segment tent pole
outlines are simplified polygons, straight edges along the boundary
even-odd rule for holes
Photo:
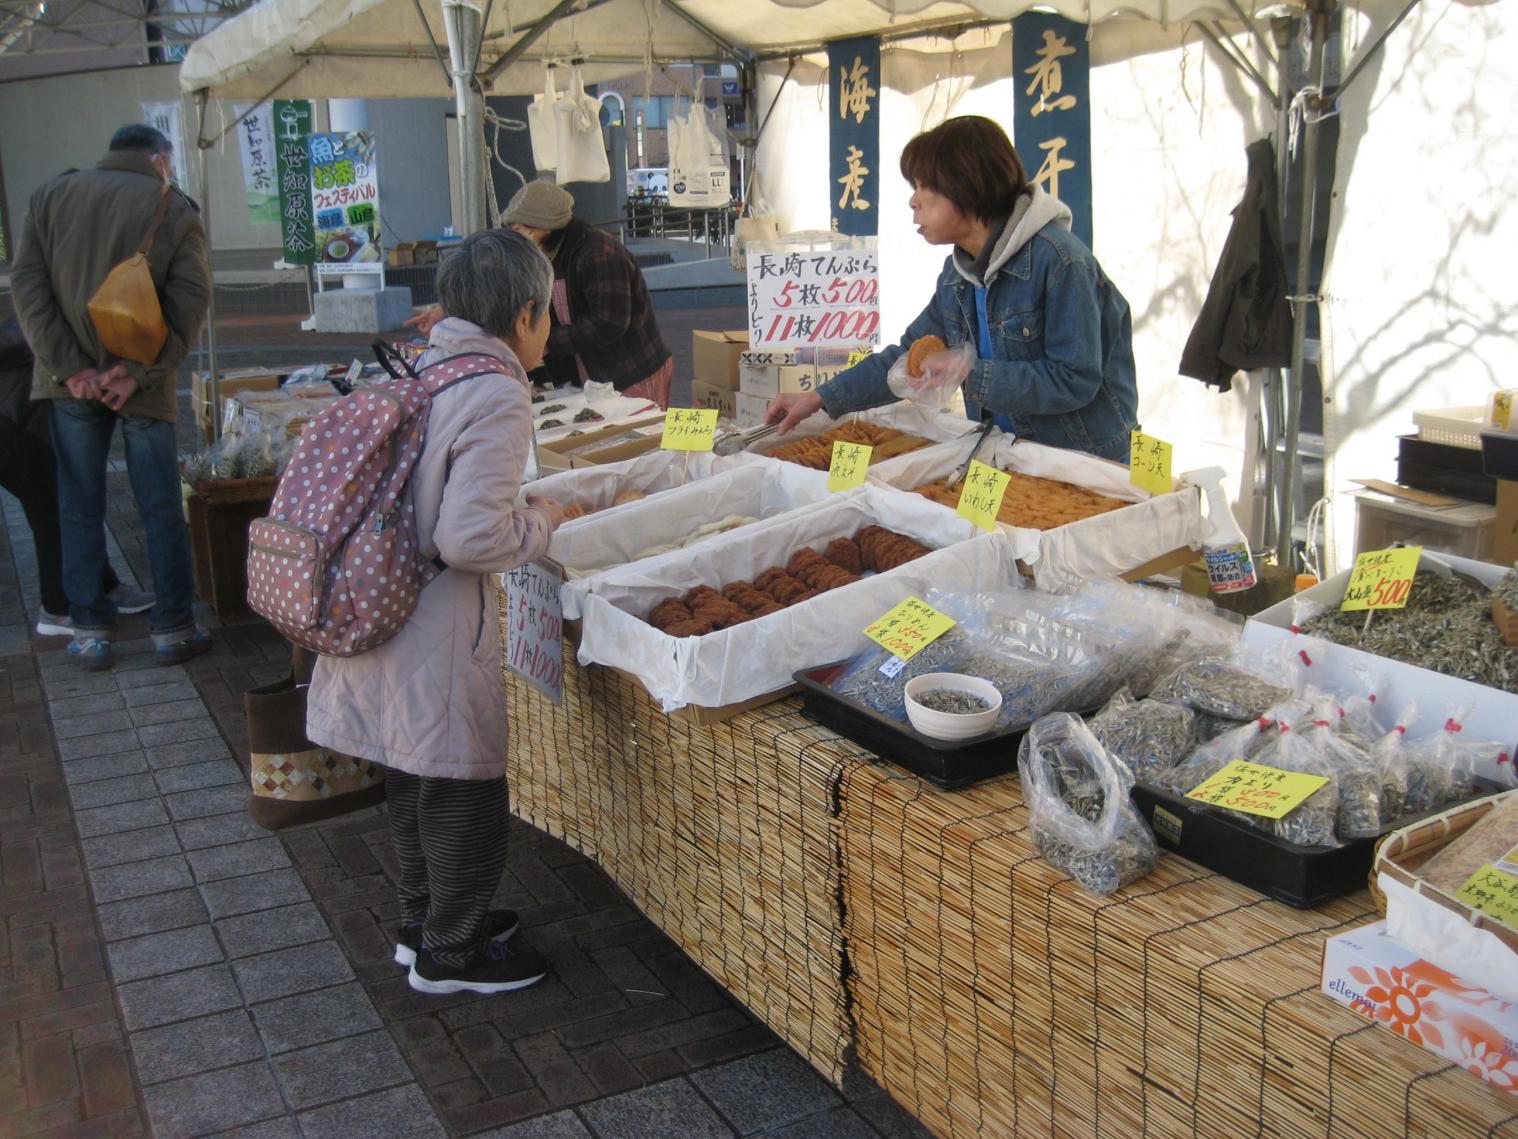
[[[1285,390],[1285,435],[1277,543],[1277,563],[1285,568],[1292,565],[1298,454],[1306,331],[1309,308],[1314,299],[1308,287],[1311,259],[1318,136],[1317,116],[1321,106],[1325,68],[1325,44],[1333,0],[1309,0],[1308,12],[1311,22],[1309,81],[1317,84],[1317,94],[1306,99],[1303,118],[1301,199],[1296,272],[1294,284],[1292,342],[1289,380]]]
[[[1274,548],[1280,534],[1277,493],[1277,452],[1281,441],[1283,370],[1276,366],[1266,369],[1263,386],[1265,449],[1262,526],[1258,531],[1261,545]],[[1288,175],[1290,158],[1287,145],[1289,126],[1289,53],[1292,34],[1292,17],[1279,15],[1270,21],[1270,30],[1275,49],[1277,95],[1275,99],[1276,129],[1274,141],[1277,213],[1284,215],[1289,180]],[[1279,216],[1280,230],[1284,232],[1284,217]]]
[[[209,397],[212,411],[213,441],[221,436],[221,426],[214,270],[211,266],[213,248],[211,206],[212,194],[208,184],[209,152],[213,143],[206,141],[205,134],[208,106],[208,89],[202,88],[196,94],[198,117],[197,134],[198,166],[201,200],[201,219],[204,226],[207,266],[211,281],[206,321],[208,344]]]
[[[486,228],[484,151],[483,94],[474,72],[473,62],[477,57],[483,27],[480,10],[464,0],[443,0],[443,13],[447,36],[459,134],[459,169],[464,236]]]

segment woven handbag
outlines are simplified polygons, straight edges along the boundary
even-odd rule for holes
[[[133,256],[115,265],[87,303],[87,310],[103,345],[112,355],[146,365],[156,361],[167,339],[168,331],[147,256],[168,207],[170,187],[165,184],[148,231]]]
[[[261,827],[270,830],[307,823],[375,805],[385,798],[384,768],[372,762],[343,755],[312,743],[305,734],[306,706],[314,655],[300,648],[293,649],[291,674],[279,682],[247,691],[244,696],[250,763],[249,816]]]

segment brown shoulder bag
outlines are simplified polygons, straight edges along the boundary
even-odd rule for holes
[[[148,254],[168,207],[170,187],[166,184],[146,235],[134,255],[113,267],[105,280],[87,302],[87,310],[103,345],[112,355],[146,365],[156,361],[168,335],[157,290],[151,275]]]

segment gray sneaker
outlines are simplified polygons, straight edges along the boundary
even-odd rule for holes
[[[36,633],[41,636],[74,636],[74,627],[71,616],[67,614],[54,614],[40,607],[36,628]]]
[[[119,615],[136,615],[150,610],[157,601],[154,593],[133,589],[122,581],[105,595],[115,606]]]

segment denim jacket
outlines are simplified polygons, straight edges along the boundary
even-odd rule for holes
[[[1069,209],[1037,188],[1007,222],[990,257],[983,281],[992,357],[978,359],[963,388],[969,416],[979,420],[982,408],[1007,418],[1018,437],[1127,462],[1130,431],[1137,426],[1137,395],[1129,305],[1086,246],[1068,230]],[[901,343],[888,347],[822,385],[817,391],[831,417],[896,401],[886,379],[891,365],[918,338],[934,333],[950,347],[980,341],[975,292],[981,284],[969,257],[957,249],[946,259],[932,301],[906,329]]]

